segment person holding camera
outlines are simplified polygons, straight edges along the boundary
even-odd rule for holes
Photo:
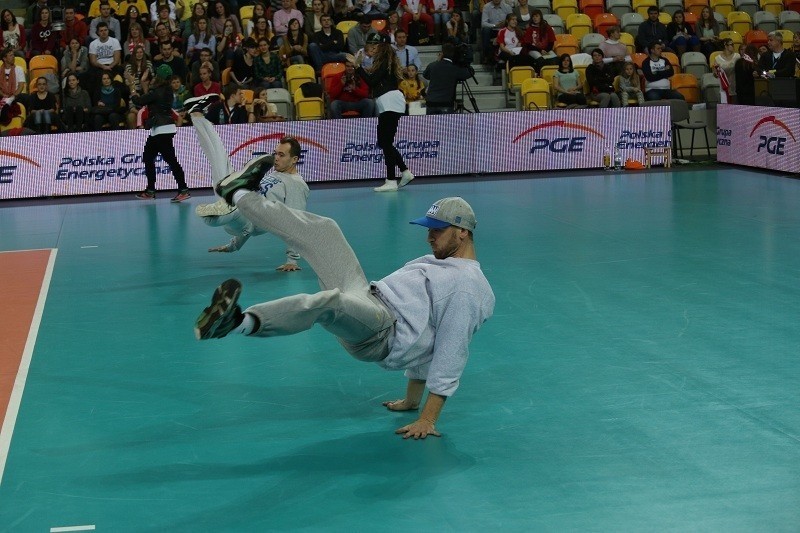
[[[428,65],[422,76],[429,81],[426,100],[426,111],[428,115],[453,113],[455,106],[456,87],[459,82],[464,82],[475,73],[469,65],[463,63],[458,56],[457,49],[452,43],[445,43],[442,47],[442,51],[438,60]]]
[[[344,75],[332,78],[328,93],[330,98],[330,110],[331,118],[336,119],[343,118],[343,113],[350,111],[358,111],[361,117],[374,117],[375,104],[370,97],[370,89],[365,80],[355,75],[356,68],[354,56],[346,53],[345,70]]]

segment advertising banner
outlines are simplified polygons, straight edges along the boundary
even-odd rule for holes
[[[670,146],[670,123],[668,106],[639,108],[535,111],[403,117],[394,143],[410,168],[417,176],[441,176],[484,173],[594,168],[601,167],[603,154],[618,147],[624,160],[630,157],[642,161],[644,146]],[[39,135],[0,138],[0,199],[47,197],[142,191],[146,183],[141,155],[148,132],[143,130]],[[272,152],[280,138],[286,135],[297,137],[303,149],[299,170],[308,182],[377,179],[385,177],[383,154],[376,141],[377,118],[306,121],[219,126],[218,131],[234,168],[239,168],[253,156]],[[210,187],[211,183],[209,166],[192,127],[180,128],[173,141],[190,188]],[[168,166],[160,160],[156,164],[158,189],[175,189],[175,184]]]
[[[757,106],[720,105],[717,108],[717,159],[721,162],[795,173],[800,172],[800,108],[778,108]]]

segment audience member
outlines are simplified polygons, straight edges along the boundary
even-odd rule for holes
[[[604,61],[604,54],[600,48],[596,48],[591,52],[592,62],[586,69],[586,75],[590,93],[588,98],[597,103],[600,108],[612,107],[613,108],[620,107],[620,100],[613,87],[613,81],[616,74]]]
[[[517,16],[518,29],[524,34],[531,22],[531,15],[532,9],[527,0],[516,0],[512,9],[512,13]]]
[[[302,29],[300,20],[296,19],[291,19],[288,25],[289,29],[282,42],[279,52],[279,54],[284,65],[309,63],[308,50],[308,38]]]
[[[645,101],[643,93],[641,89],[641,82],[635,64],[629,61],[624,64],[621,74],[619,76],[619,96],[622,107],[628,107],[630,98],[635,98],[639,106],[643,106]]]
[[[347,20],[360,20],[361,14],[353,4],[352,0],[331,0],[332,5],[331,14],[335,24]]]
[[[215,53],[216,51],[216,39],[214,35],[210,33],[208,19],[204,18],[200,18],[195,23],[195,27],[193,33],[188,37],[186,58],[190,64],[200,60],[200,50],[207,49]]]
[[[177,20],[175,3],[170,0],[156,0],[150,3],[150,8],[149,12],[151,21],[157,20],[160,16],[159,13],[162,7],[166,7],[168,10],[168,17],[173,21]]]
[[[454,10],[454,4],[453,0],[429,0],[430,17],[432,17],[434,30],[432,35],[435,43],[441,43],[447,35],[446,28]],[[527,0],[521,0],[519,1],[527,2]]]
[[[61,110],[62,114],[61,120],[65,128],[65,132],[77,132],[84,131],[89,116],[88,113],[92,104],[88,92],[80,86],[80,82],[78,78],[73,72],[66,76],[66,86],[63,91]]]
[[[240,87],[233,82],[223,88],[223,99],[211,105],[206,112],[206,119],[213,124],[219,125],[228,124],[243,124],[248,122],[248,112],[245,106],[245,96]]]
[[[754,81],[758,74],[757,69],[756,59],[758,51],[754,44],[749,44],[744,47],[740,58],[734,65],[734,81],[736,88],[736,97],[738,105],[755,105],[755,85]]]
[[[267,18],[262,15],[255,19],[255,23],[251,25],[251,30],[247,36],[247,37],[251,38],[257,42],[262,38],[266,39],[268,43],[272,40],[273,34],[270,24]]]
[[[77,37],[73,37],[70,41],[61,58],[61,75],[62,79],[66,79],[70,75],[74,75],[81,81],[86,80],[89,66],[89,60],[88,49],[80,43]]]
[[[167,28],[169,33],[172,35],[173,39],[180,39],[180,30],[178,24],[174,18],[170,17],[170,10],[169,6],[163,4],[158,7],[157,17],[151,21],[151,25],[154,31],[156,26],[162,24]]]
[[[321,16],[325,14],[323,0],[312,0],[311,5],[311,10],[305,14],[304,29],[305,32],[308,37],[313,37],[315,33],[322,30]]]
[[[273,18],[273,30],[281,45],[284,38],[289,30],[289,23],[293,20],[297,20],[301,26],[305,20],[302,13],[293,7],[293,3],[292,0],[282,0],[282,8],[274,13]]]
[[[233,66],[233,62],[237,52],[239,51],[243,40],[243,36],[237,32],[234,25],[231,20],[225,20],[223,34],[217,37],[217,57],[219,62],[224,65],[224,68],[229,68]]]
[[[98,38],[89,43],[89,60],[90,66],[95,68],[90,69],[90,85],[92,92],[98,88],[100,78],[102,74],[108,73],[111,78],[116,74],[121,73],[122,65],[121,45],[117,39],[109,35],[109,28],[106,22],[102,21],[95,26]]]
[[[142,47],[146,54],[150,55],[150,42],[145,38],[142,26],[138,22],[134,22],[129,25],[126,41],[122,45],[123,59],[127,59],[134,51],[138,47]]]
[[[252,108],[248,118],[249,122],[254,123],[260,123],[280,121],[285,120],[285,117],[280,116],[276,105],[268,101],[268,89],[264,88],[258,90],[253,101]]]
[[[199,82],[193,87],[193,96],[198,97],[210,94],[222,94],[222,89],[220,83],[212,80],[212,69],[208,66],[203,65],[199,67]]]
[[[208,19],[206,7],[201,3],[196,3],[192,8],[192,13],[190,18],[181,22],[181,37],[185,40],[187,40],[194,30],[196,22],[201,18]],[[215,32],[210,20],[209,21],[209,32],[217,38],[216,32]]]
[[[679,92],[671,89],[670,79],[674,74],[674,70],[670,62],[662,56],[662,51],[664,47],[661,42],[650,43],[650,55],[643,61],[642,68],[643,74],[646,80],[645,87],[645,97],[647,101],[666,99],[684,99],[683,95]]]
[[[266,30],[261,30],[269,33],[268,38],[270,40],[272,35],[271,21],[271,17],[266,6],[262,2],[258,1],[253,4],[253,15],[247,22],[243,28],[245,37],[252,37],[256,39],[262,35],[254,36],[252,34],[260,18],[264,18],[266,22]]]
[[[394,48],[399,61],[402,67],[406,68],[411,65],[415,66],[418,70],[423,66],[417,49],[413,46],[407,44],[408,36],[407,31],[400,29],[395,33],[395,43]]]
[[[8,124],[13,117],[18,116],[21,111],[18,100],[16,99],[20,98],[27,84],[24,70],[15,63],[15,55],[13,47],[6,47],[2,53],[0,69],[0,124],[4,125]]]
[[[569,107],[574,107],[578,105],[586,106],[587,101],[582,88],[579,72],[574,70],[572,60],[570,54],[563,54],[559,58],[560,62],[558,70],[553,74],[553,87],[557,94],[557,100]]]
[[[502,62],[507,62],[510,67],[513,67],[530,64],[529,58],[526,54],[522,53],[523,48],[522,43],[522,35],[517,26],[517,18],[515,14],[511,13],[506,16],[505,26],[498,32],[496,40],[498,47],[498,52],[497,59]]]
[[[632,61],[631,57],[627,52],[627,46],[623,43],[619,41],[621,34],[620,27],[615,25],[608,28],[607,33],[608,37],[598,46],[603,53],[606,65],[614,75],[619,74],[626,62]]]
[[[400,0],[400,9],[402,13],[400,24],[403,29],[407,34],[410,30],[410,26],[411,22],[424,25],[425,30],[428,36],[434,36],[434,20],[428,12],[427,0]]]
[[[40,134],[49,133],[52,127],[55,123],[56,113],[56,97],[48,91],[48,80],[42,76],[36,79],[35,88],[35,92],[31,94],[27,101],[27,118],[25,122],[26,127],[30,128]]]
[[[672,16],[672,20],[667,26],[667,30],[668,40],[670,48],[674,50],[679,57],[688,50],[695,51],[700,51],[700,42],[693,29],[685,20],[684,12],[679,9],[674,12]]]
[[[241,50],[235,55],[231,72],[231,81],[244,89],[251,89],[255,88],[255,59],[259,52],[257,44],[251,38],[247,38],[243,42]]]
[[[139,45],[125,62],[123,78],[130,94],[145,94],[149,91],[151,82],[155,77],[155,72],[153,64],[148,58],[143,47]],[[140,108],[130,99],[128,107],[127,124],[130,129],[135,129],[137,122],[137,116]]]
[[[369,17],[362,16],[359,20],[357,25],[350,29],[347,36],[347,43],[348,49],[351,54],[355,54],[366,45],[369,36],[378,33],[372,26]]]
[[[647,11],[648,18],[642,22],[639,26],[635,41],[637,51],[647,53],[651,45],[656,42],[661,42],[663,47],[663,43],[670,42],[666,25],[659,21],[659,9],[655,6],[650,6]]]
[[[758,63],[758,67],[761,72],[766,72],[768,77],[794,77],[795,71],[796,58],[794,52],[783,47],[783,37],[781,33],[777,31],[772,31],[768,36],[767,46],[768,51],[761,56]]]
[[[512,11],[510,6],[502,0],[493,0],[490,2],[486,3],[482,11],[481,22],[481,32],[482,62],[485,64],[492,64],[494,56],[492,42],[501,28],[505,25],[506,18]]]
[[[93,129],[98,132],[106,127],[109,129],[118,129],[123,119],[124,110],[122,96],[119,88],[113,84],[113,80],[109,71],[102,71],[101,78],[101,86],[95,91],[93,101],[94,105],[91,109]]]
[[[351,54],[345,62],[345,72],[340,76],[334,76],[331,80],[328,90],[330,101],[330,114],[333,119],[343,118],[343,113],[350,111],[357,111],[362,117],[371,117],[375,115],[375,103],[370,97],[370,87],[363,78],[355,74],[356,67],[354,58]]]
[[[37,22],[38,22],[41,9],[45,8],[49,9],[48,4],[48,0],[35,0],[34,2],[30,2],[30,4],[26,10],[24,25],[26,28],[30,28]]]
[[[82,20],[76,17],[76,12],[74,7],[70,6],[65,6],[64,11],[63,29],[60,32],[60,48],[63,49],[67,48],[72,38],[77,38],[81,45],[86,45],[88,37],[89,31],[87,24]]]
[[[696,33],[700,43],[701,51],[709,58],[711,53],[719,49],[719,38],[720,30],[719,25],[710,7],[706,6],[702,8],[697,24]]]
[[[173,75],[169,80],[172,97],[172,101],[171,108],[177,118],[176,123],[178,127],[182,126],[186,118],[183,111],[184,105],[184,101],[191,96],[189,92],[183,84],[181,79],[177,76]]]
[[[283,69],[277,54],[273,51],[269,49],[269,44],[266,38],[261,38],[258,42],[258,55],[255,59],[255,77],[258,81],[259,86],[265,88],[282,88],[282,81]]]
[[[455,10],[447,24],[447,38],[445,42],[449,42],[457,46],[463,44],[470,44],[469,33],[469,29],[468,25],[464,20],[461,11]],[[467,59],[469,63],[472,63],[473,56],[472,47],[468,45],[469,57]]]
[[[403,78],[400,82],[398,87],[404,95],[407,104],[411,102],[421,101],[425,99],[425,87],[423,78],[420,75],[416,65],[412,64],[406,67],[403,74]]]
[[[26,39],[26,33],[24,27],[20,24],[18,24],[15,15],[8,9],[3,9],[0,13],[0,39],[3,49],[11,48],[15,55],[21,57],[25,57]]]
[[[556,60],[556,55],[553,50],[555,43],[555,34],[553,29],[545,19],[540,9],[533,9],[531,12],[531,20],[523,36],[522,42],[528,52],[528,56],[532,58],[534,66],[538,72],[543,66]]]
[[[211,51],[207,49],[200,49],[200,57],[198,61],[192,64],[191,71],[191,77],[192,83],[197,83],[200,79],[200,67],[205,66],[211,71],[211,80],[219,82],[221,79],[221,75],[219,65],[217,61],[213,60],[213,56]]]
[[[98,28],[100,24],[105,24],[108,30],[109,34],[108,36],[117,40],[124,39],[123,35],[122,35],[120,22],[112,16],[111,7],[107,2],[100,3],[100,15],[92,19],[89,28],[89,36],[92,41],[100,38],[99,35]]]
[[[386,35],[390,38],[391,43],[395,43],[395,35],[398,30],[401,29],[400,22],[400,15],[396,10],[392,10],[389,14],[383,32]]]
[[[210,17],[211,31],[215,36],[218,42],[228,31],[227,35],[242,35],[242,30],[237,17],[231,13],[228,4],[221,0],[217,0],[210,12],[213,14]],[[232,30],[227,30],[227,22],[231,22]]]
[[[322,29],[314,34],[313,41],[309,43],[308,49],[312,64],[318,73],[325,63],[334,62],[343,62],[345,59],[345,38],[341,31],[333,27],[332,17],[328,14],[322,14],[321,19]]]
[[[176,0],[175,5],[175,11],[176,19],[181,22],[191,19],[193,13],[194,7],[199,4],[203,4],[205,0]]]
[[[60,56],[60,40],[58,32],[53,29],[51,18],[51,12],[49,8],[44,8],[40,10],[40,20],[31,27],[31,37],[29,43],[29,58],[38,55],[53,55]]]
[[[185,61],[173,48],[172,43],[162,43],[161,46],[160,54],[154,57],[153,64],[153,69],[157,70],[159,66],[165,64],[169,66],[173,74],[178,76],[183,81],[187,80],[188,69]]]
[[[121,28],[125,36],[127,27],[131,22],[137,22],[144,28],[149,28],[151,19],[148,7],[144,0],[119,0],[116,5],[116,13],[118,17],[122,13]]]
[[[736,103],[736,78],[734,72],[735,63],[741,58],[740,54],[734,51],[734,44],[732,39],[727,38],[723,40],[723,50],[715,56],[713,67],[713,73],[715,77],[720,78],[720,83],[721,95],[725,94],[725,98],[721,103]]]

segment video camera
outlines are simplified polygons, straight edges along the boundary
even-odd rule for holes
[[[466,43],[461,43],[457,44],[454,44],[454,52],[452,60],[454,65],[469,69],[472,75],[474,75],[474,70],[472,66],[473,56],[474,56],[473,51],[470,45]]]

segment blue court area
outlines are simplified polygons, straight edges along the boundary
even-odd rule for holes
[[[193,337],[193,321],[219,282],[235,276],[244,282],[242,304],[318,289],[313,272],[279,273],[284,247],[274,236],[255,237],[237,254],[209,254],[206,249],[228,241],[222,229],[206,227],[193,212],[207,197],[172,206],[164,192],[154,204],[121,197],[101,202],[7,203],[0,205],[0,250],[59,248],[50,289],[0,489],[0,531],[30,532],[89,525],[108,532],[332,531],[798,531],[800,517],[800,181],[782,176],[726,168],[661,172],[442,181],[418,180],[398,194],[377,195],[368,187],[312,189],[308,208],[337,220],[373,280],[428,252],[425,229],[407,224],[439,197],[461,195],[475,207],[477,256],[497,296],[495,316],[476,334],[460,389],[447,403],[437,426],[444,437],[405,442],[392,432],[416,416],[387,412],[380,403],[404,395],[405,377],[350,358],[320,327],[293,337],[262,339],[236,337],[200,342]]]

